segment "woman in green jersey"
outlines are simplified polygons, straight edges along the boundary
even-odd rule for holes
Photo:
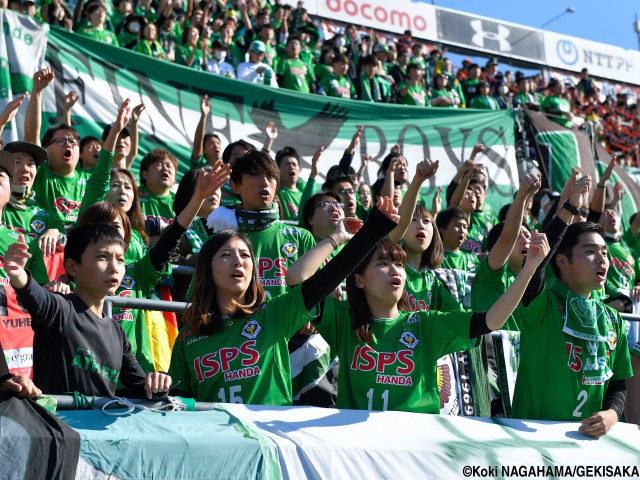
[[[366,223],[336,257],[320,270],[305,281],[281,295],[268,300],[260,283],[260,270],[268,266],[262,262],[257,263],[248,238],[235,231],[224,231],[215,235],[205,243],[199,255],[196,271],[193,301],[185,315],[188,326],[182,329],[174,346],[169,370],[180,394],[193,397],[197,400],[274,405],[292,405],[291,370],[287,342],[305,324],[319,314],[318,306],[360,262],[376,243],[395,227],[398,219],[397,212],[388,198],[382,198],[372,211]],[[319,243],[332,252],[351,235],[345,233],[339,236],[334,233]]]

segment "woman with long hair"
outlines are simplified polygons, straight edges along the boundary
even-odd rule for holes
[[[277,297],[267,300],[257,274],[263,264],[257,264],[249,240],[243,235],[234,231],[220,232],[207,241],[201,251],[197,262],[193,300],[185,315],[187,325],[181,332],[174,347],[169,371],[181,395],[194,397],[197,401],[213,401],[275,405],[292,405],[291,369],[287,344],[289,339],[305,324],[317,315],[325,299],[358,264],[368,251],[396,225],[398,219],[397,212],[388,198],[381,199],[365,224],[338,255],[323,268],[296,287]],[[344,230],[339,238],[330,235],[318,244],[327,249],[333,250],[351,235]]]

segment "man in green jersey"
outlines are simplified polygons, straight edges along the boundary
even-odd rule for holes
[[[307,63],[300,59],[301,45],[300,40],[295,34],[288,37],[285,51],[287,56],[284,58],[278,58],[275,70],[278,77],[279,85],[284,88],[306,93],[315,92],[315,75],[313,70]]]
[[[116,35],[110,30],[105,27],[106,14],[107,14],[105,6],[101,3],[97,2],[91,4],[87,9],[87,15],[90,23],[90,27],[82,28],[77,32],[80,34],[91,38],[100,42],[115,46],[119,46],[119,45]]]
[[[398,87],[398,93],[401,104],[419,106],[431,106],[430,102],[428,102],[428,95],[424,85],[424,80],[425,70],[417,63],[410,63],[407,68],[407,73],[408,77],[407,81],[400,83]]]
[[[456,208],[450,208],[440,213],[436,218],[436,222],[442,241],[444,249],[444,256],[441,268],[454,270],[456,274],[458,293],[458,298],[463,299],[466,294],[466,287],[470,282],[469,273],[474,274],[479,264],[478,257],[474,254],[463,251],[461,248],[465,241],[467,236],[468,226],[468,215],[460,209]]]
[[[511,416],[515,418],[562,421],[581,421],[580,431],[595,438],[607,433],[618,420],[623,411],[626,398],[625,379],[632,375],[624,323],[618,312],[593,297],[593,291],[604,288],[609,267],[606,243],[599,225],[589,222],[579,222],[569,226],[550,262],[557,279],[526,307],[516,309],[514,315],[521,329],[520,364],[515,389]],[[567,201],[563,206],[575,215],[578,210]]]
[[[140,178],[142,184],[139,188],[139,201],[145,221],[145,229],[153,244],[162,230],[173,222],[173,203],[175,195],[171,190],[176,181],[176,173],[178,166],[178,160],[165,149],[154,149],[143,157],[140,167]]]
[[[293,147],[287,146],[277,152],[275,159],[280,172],[280,180],[277,195],[280,206],[281,218],[284,220],[297,221],[299,216],[300,202],[302,194],[302,190],[298,187],[298,183],[300,171],[300,157],[297,151]]]
[[[571,111],[571,106],[568,100],[564,98],[564,84],[559,80],[554,78],[549,83],[548,87],[552,94],[544,98],[541,107],[544,113],[548,115],[551,120],[567,128],[571,128],[573,115]]]
[[[323,93],[331,97],[338,97],[350,99],[356,99],[356,91],[353,84],[347,75],[349,68],[349,59],[346,55],[338,54],[332,59],[333,72],[331,72],[325,77],[320,86],[319,93]]]

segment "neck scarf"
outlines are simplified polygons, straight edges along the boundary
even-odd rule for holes
[[[262,230],[267,228],[279,219],[279,208],[272,208],[254,211],[249,211],[242,209],[240,204],[232,208],[224,207],[219,207],[212,212],[207,219],[207,226],[215,232],[228,229],[244,231],[249,231]]]
[[[11,189],[12,191],[11,196],[8,203],[14,209],[23,211],[35,204],[35,192],[31,190],[28,186],[20,185],[12,185]]]
[[[593,359],[593,361],[585,361],[582,368],[583,380],[584,385],[600,385],[613,376],[607,361],[601,363],[600,359],[608,359],[607,342],[611,348],[611,342],[616,340],[609,337],[613,329],[608,318],[610,314],[602,303],[598,300],[585,298],[576,294],[569,289],[564,282],[557,280],[551,288],[559,299],[565,299],[565,306],[563,332],[571,337],[574,344],[582,347],[582,351],[588,355],[587,359]]]

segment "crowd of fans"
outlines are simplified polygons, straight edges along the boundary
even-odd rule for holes
[[[628,232],[621,229],[620,193],[607,200],[605,192],[615,162],[596,180],[575,169],[561,193],[542,189],[539,177],[526,174],[512,203],[496,213],[486,201],[489,182],[482,164],[484,146],[478,143],[448,186],[427,203],[420,195],[421,184],[438,173],[438,161],[422,160],[413,176],[398,144],[383,160],[376,183],[362,181],[369,156],[356,168],[351,164],[363,130],[358,128],[339,162],[324,173],[318,170],[323,148],[317,148],[308,179],[300,179],[300,157],[294,145],[270,152],[279,131],[271,124],[265,126],[267,142],[261,149],[242,139],[223,146],[219,137],[205,129],[212,104],[202,97],[200,122],[195,126],[190,172],[177,179],[178,160],[166,150],[156,148],[143,156],[138,173],[130,171],[138,153],[138,121],[145,107],[122,103],[115,122],[105,127],[102,137],[81,137],[70,124],[75,95],[66,95],[63,122],[40,134],[42,94],[55,77],[48,68],[38,71],[26,110],[23,140],[5,145],[0,154],[0,205],[4,224],[0,230],[3,288],[15,292],[4,297],[32,320],[23,326],[34,330],[33,382],[0,366],[0,389],[29,396],[77,391],[86,395],[166,395],[173,380],[174,393],[199,400],[287,405],[295,402],[373,410],[439,411],[436,360],[446,354],[469,349],[477,416],[508,414],[493,379],[495,355],[484,343],[493,329],[521,332],[520,365],[511,414],[517,417],[582,422],[581,431],[597,437],[608,432],[626,410],[627,421],[640,422],[639,345],[635,323],[628,336],[620,312],[632,312],[640,297],[640,216],[634,215]],[[318,53],[318,32],[303,8],[279,6],[263,9],[250,0],[236,10],[219,3],[182,7],[181,2],[138,5],[121,0],[112,12],[100,3],[78,3],[73,23],[58,2],[46,4],[55,11],[42,15],[98,38],[223,75],[253,74],[253,81],[329,95],[447,107],[508,108],[512,104],[539,105],[558,121],[570,120],[561,82],[550,82],[551,94],[539,102],[535,79],[499,74],[494,60],[484,68],[468,63],[454,75],[449,61],[436,49],[426,59],[408,32],[391,46],[359,35],[353,26],[325,43]],[[129,308],[113,309],[113,321],[102,321],[105,295],[145,298],[170,285],[169,262],[197,266],[185,296],[190,302],[168,365],[161,366],[154,357],[144,312]],[[288,354],[310,342],[327,342],[326,350],[300,368],[294,376]],[[23,94],[0,113],[0,133],[27,97]],[[62,254],[64,269],[46,260]],[[13,339],[7,329],[2,336],[5,350]],[[485,338],[478,350],[470,346],[473,338]],[[512,81],[519,93],[509,95]],[[247,46],[250,62],[242,62]]]

